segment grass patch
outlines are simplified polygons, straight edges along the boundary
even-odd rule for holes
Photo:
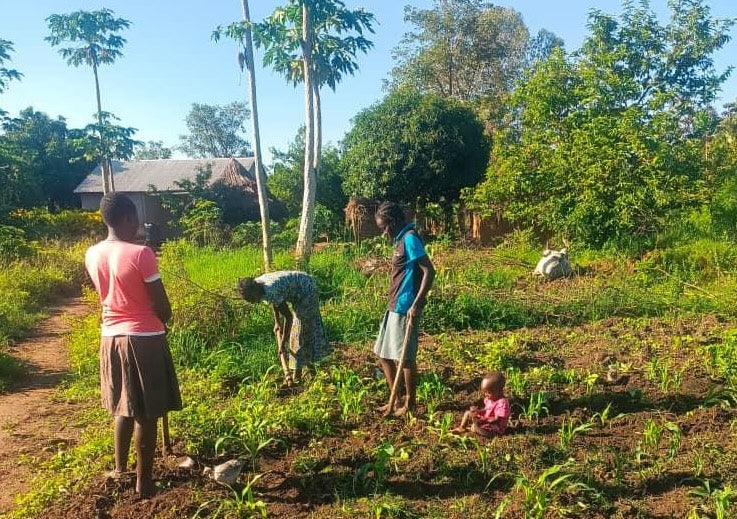
[[[314,254],[309,271],[318,279],[324,321],[330,338],[338,343],[335,357],[308,377],[299,392],[280,392],[271,314],[267,305],[250,305],[235,298],[236,278],[261,273],[261,250],[254,248],[220,251],[178,243],[165,246],[161,262],[163,277],[175,310],[169,340],[180,378],[185,408],[170,417],[173,436],[181,449],[209,465],[236,456],[244,458],[256,498],[288,515],[309,502],[316,516],[426,517],[493,516],[498,510],[510,517],[662,515],[657,496],[686,516],[692,506],[712,509],[721,489],[734,488],[737,470],[733,436],[725,433],[737,424],[735,345],[737,277],[727,269],[730,243],[716,246],[703,275],[687,265],[698,265],[699,246],[633,260],[610,253],[579,251],[572,255],[578,276],[548,284],[530,275],[539,249],[520,235],[497,250],[452,249],[442,244],[428,248],[439,273],[422,323],[427,336],[420,351],[419,408],[417,415],[397,421],[378,421],[375,409],[386,397],[386,383],[377,377],[367,342],[373,339],[386,304],[387,270],[361,271],[366,259],[384,260],[386,250],[334,244]],[[20,502],[27,512],[57,499],[85,462],[93,473],[109,467],[112,450],[108,420],[101,415],[82,443],[42,469],[35,491]],[[505,371],[517,427],[510,435],[486,442],[460,437],[450,432],[467,406],[478,403],[478,377],[491,368]],[[66,391],[67,398],[97,399],[97,325],[93,317],[80,321],[70,339],[74,376]],[[238,496],[206,486],[194,474],[187,483],[198,501],[216,504]],[[678,493],[684,481],[713,480],[704,495]],[[292,257],[280,251],[275,262],[279,269],[293,268]],[[167,484],[182,485],[174,476]]]
[[[49,244],[43,248],[38,248],[31,257],[11,262],[0,260],[0,292],[3,296],[0,302],[0,390],[9,384],[12,378],[22,373],[18,363],[10,358],[5,348],[11,343],[24,338],[35,325],[45,317],[44,311],[60,297],[77,292],[83,278],[83,256],[85,245],[81,244],[63,249],[53,244]]]

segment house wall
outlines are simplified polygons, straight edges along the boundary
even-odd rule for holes
[[[154,223],[161,229],[163,229],[168,219],[168,214],[162,207],[158,197],[149,195],[145,193],[129,192],[123,192],[126,196],[130,198],[136,207],[139,219],[141,224],[139,228],[139,234],[143,236],[144,232],[143,223]],[[80,195],[82,209],[89,210],[98,210],[102,196],[100,193],[84,193]]]
[[[81,208],[85,210],[89,210],[94,211],[99,209],[100,201],[103,195],[99,194],[91,194],[85,193],[80,195],[81,201]]]

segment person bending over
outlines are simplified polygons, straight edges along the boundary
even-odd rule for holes
[[[241,296],[247,301],[254,303],[263,302],[272,306],[275,324],[274,331],[276,338],[279,358],[282,365],[287,386],[299,382],[303,368],[310,364],[321,360],[332,351],[326,337],[320,313],[316,283],[313,277],[303,272],[293,271],[282,271],[265,274],[256,278],[239,278],[238,286]]]

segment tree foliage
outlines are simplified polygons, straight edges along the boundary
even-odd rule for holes
[[[671,4],[671,20],[663,26],[647,5],[626,4],[619,18],[594,10],[589,17],[590,34],[579,51],[569,57],[558,47],[546,61],[539,63],[511,97],[512,110],[502,130],[495,135],[493,158],[485,182],[468,197],[473,207],[486,213],[501,209],[510,220],[592,244],[650,236],[662,228],[667,214],[703,203],[708,197],[702,166],[704,135],[713,128],[716,119],[710,106],[728,72],[716,72],[711,55],[726,43],[732,22],[712,19],[707,4],[701,0],[674,0]]]
[[[103,175],[103,191],[107,193],[114,188],[110,160],[113,156],[109,155],[109,150],[115,148],[128,137],[121,128],[112,126],[109,121],[110,116],[102,110],[98,71],[100,64],[111,64],[122,55],[122,48],[127,41],[117,33],[130,26],[130,22],[122,18],[115,18],[113,11],[104,8],[97,11],[76,11],[69,14],[53,14],[46,19],[51,34],[44,39],[54,47],[61,46],[59,52],[69,65],[76,67],[85,64],[92,67],[95,83],[97,107],[97,120],[96,127],[98,131],[97,140]],[[105,141],[109,135],[115,140],[111,142]],[[124,154],[126,150],[119,150]]]
[[[322,139],[320,87],[326,84],[333,89],[345,74],[353,74],[358,66],[355,58],[358,52],[365,52],[374,45],[363,36],[364,31],[373,32],[374,16],[362,9],[348,10],[342,0],[288,0],[286,6],[277,8],[263,23],[254,25],[254,40],[256,45],[265,49],[264,64],[270,66],[295,84],[303,81],[305,93],[305,134],[304,185],[301,217],[296,249],[296,253],[301,263],[307,263],[311,254],[317,185],[316,172],[320,167]]]
[[[405,91],[396,91],[377,104],[359,113],[354,120],[354,126],[344,140],[345,150],[342,161],[345,178],[344,189],[350,195],[389,199],[404,202],[448,202],[457,200],[462,189],[474,185],[482,179],[488,158],[488,144],[483,134],[483,129],[473,110],[462,103],[432,95],[423,95]]]
[[[3,93],[8,87],[9,83],[13,80],[19,80],[23,75],[15,69],[7,67],[6,63],[10,61],[10,52],[14,51],[13,42],[0,38],[0,93]],[[0,117],[3,117],[7,113],[0,109]]]
[[[250,155],[250,146],[246,138],[246,125],[250,112],[245,104],[240,102],[233,102],[226,105],[213,105],[193,103],[190,111],[185,120],[189,134],[180,136],[180,149],[188,156],[194,158],[218,158],[241,157]]]
[[[431,9],[423,9],[410,6],[405,7],[405,21],[413,26],[413,30],[405,35],[393,54],[397,64],[391,72],[391,87],[410,87],[420,92],[427,92],[468,101],[485,96],[499,97],[510,90],[516,80],[520,77],[526,63],[529,35],[520,13],[512,8],[495,6],[488,2],[480,0],[435,0]]]
[[[309,0],[312,30],[312,62],[319,86],[329,86],[333,91],[346,74],[354,74],[358,67],[356,56],[359,52],[366,52],[373,47],[373,43],[364,36],[365,31],[373,33],[374,15],[362,9],[349,10],[341,0]],[[304,82],[302,19],[302,3],[306,0],[288,0],[287,5],[278,8],[263,22],[254,25],[254,42],[257,47],[265,49],[263,62],[295,85]]]
[[[723,117],[711,138],[707,135],[705,139],[706,163],[705,178],[710,187],[711,198],[709,204],[713,229],[719,233],[729,233],[733,238],[737,236],[737,102],[728,105]]]
[[[291,215],[299,214],[303,197],[304,183],[303,179],[305,134],[304,127],[301,127],[286,151],[280,151],[272,148],[271,152],[274,160],[268,182],[270,190],[274,196],[285,203],[287,210]],[[322,164],[317,173],[317,188],[316,199],[317,203],[337,214],[341,214],[347,202],[347,198],[342,189],[342,179],[340,175],[340,150],[333,146],[328,146],[324,149]]]
[[[114,114],[102,111],[101,116],[102,124],[94,123],[87,125],[85,129],[91,142],[94,142],[97,150],[102,150],[103,156],[109,159],[128,160],[132,158],[135,152],[136,147],[144,143],[133,139],[133,135],[137,132],[136,128],[120,126],[114,123],[119,120]],[[95,154],[89,153],[87,158],[92,161]]]
[[[95,145],[84,130],[68,128],[64,118],[52,119],[43,113],[28,108],[20,112],[18,117],[7,120],[2,127],[4,131],[0,138],[0,183],[3,187],[0,191],[0,212],[17,207],[30,207],[51,202],[53,205],[68,206],[77,205],[73,190],[93,168],[93,164],[87,158]]]
[[[142,142],[135,147],[134,152],[134,160],[147,160],[166,159],[170,159],[172,155],[172,151],[171,148],[164,146],[163,141],[149,141],[145,142]]]
[[[115,18],[112,10],[104,8],[97,11],[76,11],[66,15],[54,14],[46,18],[51,33],[46,39],[53,47],[68,43],[72,45],[59,48],[59,52],[69,65],[76,67],[85,64],[96,68],[101,64],[112,64],[117,58],[122,56],[122,49],[127,40],[115,33],[130,26],[130,21],[120,18]]]

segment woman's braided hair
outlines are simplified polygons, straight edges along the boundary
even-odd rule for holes
[[[394,227],[398,227],[405,222],[405,215],[404,211],[400,205],[394,202],[386,201],[379,205],[376,212],[376,218],[380,218],[387,224]]]

